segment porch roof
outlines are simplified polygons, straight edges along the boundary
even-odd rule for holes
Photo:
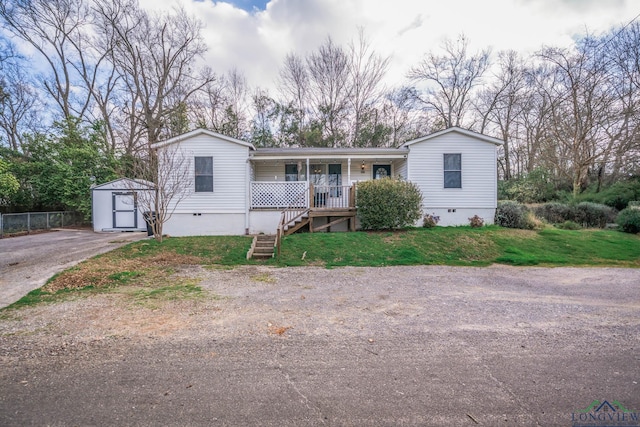
[[[401,159],[406,158],[409,152],[408,148],[333,148],[305,147],[303,148],[259,148],[250,153],[250,158],[254,160],[303,160],[307,158],[311,160],[318,159],[356,159],[360,160],[371,159]]]

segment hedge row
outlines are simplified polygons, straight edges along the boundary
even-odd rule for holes
[[[535,217],[542,219],[561,228],[570,229],[581,227],[590,227],[605,228],[607,224],[616,222],[622,231],[633,233],[640,233],[640,209],[633,207],[625,209],[618,214],[615,209],[605,205],[588,202],[584,202],[574,205],[570,205],[554,202],[547,203],[530,209],[525,205],[514,201],[499,201],[494,223],[503,227],[525,229],[533,229],[535,225]]]
[[[614,222],[617,214],[616,210],[606,205],[589,202],[582,202],[575,205],[570,205],[554,202],[550,202],[536,207],[532,210],[538,218],[543,219],[552,224],[560,224],[569,221],[582,225],[582,227],[588,227],[605,228],[606,224]]]

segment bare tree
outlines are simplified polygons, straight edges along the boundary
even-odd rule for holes
[[[377,108],[383,95],[384,89],[381,83],[389,65],[389,57],[381,57],[374,52],[366,38],[362,29],[359,29],[357,42],[352,41],[349,46],[350,66],[350,82],[351,88],[348,100],[351,108],[350,145],[354,146],[360,145],[357,140],[361,140],[362,129],[368,124],[375,128],[372,118],[378,118]]]
[[[510,179],[512,171],[511,160],[511,141],[517,138],[517,131],[518,120],[522,110],[527,88],[526,75],[526,68],[515,51],[498,53],[498,70],[491,84],[477,94],[476,108],[481,118],[479,131],[483,133],[488,132],[490,127],[496,130],[503,142],[503,175],[505,180]]]
[[[85,0],[27,0],[11,2],[0,2],[0,17],[4,22],[6,28],[16,36],[27,42],[39,52],[49,66],[50,74],[42,78],[45,89],[59,107],[63,118],[68,118],[72,116],[83,117],[90,105],[91,95],[86,89],[77,71],[85,61],[82,39],[90,20],[90,12]]]
[[[24,61],[15,52],[12,46],[9,44],[1,48],[4,53],[0,59],[0,128],[9,147],[14,150],[22,151],[25,134],[29,132],[33,133],[40,130],[41,126],[38,117],[43,111],[34,84],[24,70]]]
[[[284,65],[279,74],[278,87],[283,98],[279,103],[284,111],[285,116],[292,118],[289,120],[285,118],[283,120],[291,122],[283,127],[291,131],[285,135],[281,135],[280,137],[285,146],[300,143],[304,141],[304,133],[307,128],[307,118],[310,113],[310,109],[309,105],[310,101],[308,95],[310,82],[306,66],[303,60],[295,54],[288,54],[285,59]],[[293,133],[293,138],[288,136]]]
[[[190,114],[194,123],[199,127],[210,129],[225,135],[241,139],[250,138],[250,112],[249,87],[245,77],[238,69],[233,69],[222,75],[216,76],[190,99]]]
[[[316,51],[311,53],[306,60],[310,82],[309,94],[314,110],[314,114],[322,131],[323,140],[322,144],[332,147],[341,146],[346,136],[346,123],[348,102],[352,94],[349,78],[349,57],[342,48],[334,44],[330,37]]]
[[[612,86],[616,99],[616,109],[619,113],[612,116],[612,120],[607,126],[607,134],[613,143],[611,149],[604,154],[598,174],[598,190],[602,183],[605,169],[609,169],[610,180],[615,180],[619,177],[640,172],[638,165],[640,158],[640,51],[638,47],[640,43],[640,23],[634,21],[624,28],[611,30],[611,34],[606,34],[602,43],[606,57],[611,65],[611,76]]]
[[[254,145],[260,147],[271,147],[276,146],[272,124],[274,120],[279,115],[279,107],[275,101],[271,98],[266,90],[257,89],[252,96],[253,104],[253,108],[255,112],[252,125],[252,136],[251,140]]]
[[[101,0],[96,9],[102,20],[102,29],[115,41],[110,60],[114,63],[126,89],[127,120],[132,138],[144,135],[145,143],[151,145],[167,135],[169,119],[175,112],[188,102],[192,95],[214,80],[214,76],[208,68],[196,70],[195,62],[207,51],[201,33],[202,24],[180,8],[174,9],[172,13],[157,14],[147,12],[139,8],[133,0],[117,0],[113,1]],[[129,141],[132,145],[138,141]]]
[[[554,140],[556,152],[556,167],[571,181],[574,196],[578,195],[587,184],[589,171],[606,150],[606,134],[603,127],[612,111],[612,98],[609,83],[609,78],[602,55],[598,55],[592,40],[586,39],[574,50],[547,48],[540,52],[539,57],[548,64],[547,73],[543,75],[545,80],[540,82],[551,108],[550,127]]]
[[[130,185],[130,190],[136,193],[138,207],[148,216],[155,239],[162,244],[164,225],[172,216],[179,203],[191,194],[192,188],[192,169],[190,165],[190,157],[175,144],[171,145],[162,146],[154,150],[154,155],[149,157],[146,161],[137,163],[135,173],[139,180],[134,180]],[[148,186],[152,188],[152,191],[138,191],[142,187]]]
[[[443,44],[444,55],[438,55],[432,52],[426,54],[424,59],[417,65],[411,68],[408,74],[409,78],[416,82],[425,84],[424,94],[419,94],[419,100],[425,105],[427,109],[435,112],[442,122],[442,127],[447,128],[453,126],[465,126],[474,88],[480,83],[482,77],[489,65],[489,50],[484,50],[471,56],[468,52],[468,39],[462,34],[455,43],[448,39]]]

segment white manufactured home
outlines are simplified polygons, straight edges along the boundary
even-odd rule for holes
[[[358,228],[355,192],[359,181],[395,177],[414,182],[423,194],[423,213],[440,216],[439,226],[467,225],[471,216],[478,215],[488,224],[493,222],[497,201],[497,147],[503,142],[491,137],[454,127],[408,142],[397,148],[257,148],[247,142],[200,129],[154,144],[157,150],[173,150],[173,155],[185,157],[190,181],[173,214],[164,227],[164,232],[172,236],[209,235],[273,234],[284,221],[293,229],[305,226],[311,231],[352,230]]]

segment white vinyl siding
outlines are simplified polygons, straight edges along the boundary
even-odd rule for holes
[[[410,145],[408,159],[409,180],[417,184],[423,193],[424,207],[439,208],[496,208],[497,199],[496,145],[467,135],[456,132],[451,132],[440,136]],[[463,163],[461,172],[462,188],[453,190],[444,187],[444,172],[443,157],[444,153],[460,153]]]
[[[189,193],[186,198],[182,199],[176,209],[175,213],[245,213],[247,202],[247,161],[249,153],[249,147],[207,135],[197,135],[179,142],[179,150],[190,160],[188,166],[188,174],[193,181],[190,186]],[[213,181],[215,187],[214,192],[195,192],[195,161],[196,157],[212,157]]]
[[[276,162],[274,161],[264,162],[262,161],[254,163],[255,175],[255,181],[270,182],[283,182],[286,180],[285,165],[281,162]],[[304,164],[304,173],[306,173],[306,164]]]
[[[394,176],[395,177],[406,180],[408,175],[407,166],[407,161],[405,160],[401,160],[403,161],[399,161],[395,169]]]

